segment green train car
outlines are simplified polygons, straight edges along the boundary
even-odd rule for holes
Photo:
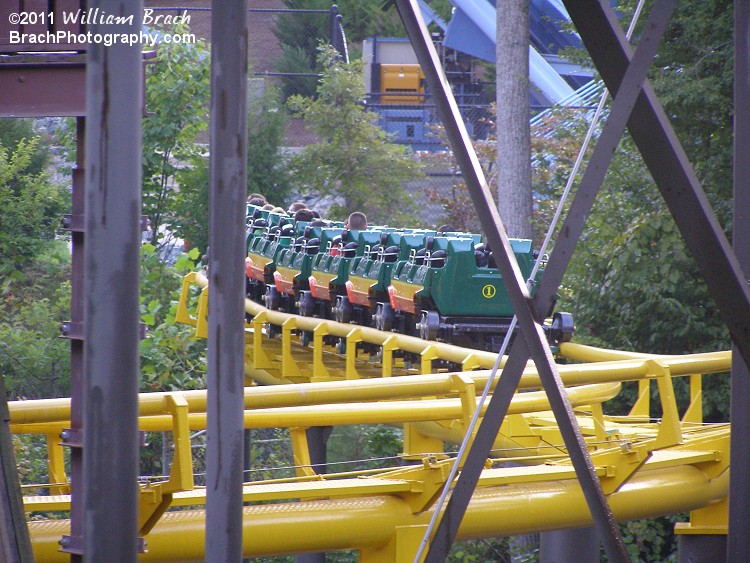
[[[426,230],[373,227],[360,231],[349,230],[338,224],[331,226],[311,226],[305,223],[293,225],[284,219],[260,214],[253,209],[254,219],[248,221],[248,255],[246,262],[249,298],[264,302],[268,308],[349,323],[487,350],[498,350],[511,326],[513,310],[491,250],[481,240],[481,235],[466,233],[442,233]],[[551,321],[545,328],[552,345],[569,340],[575,328],[570,314],[550,311]],[[530,240],[511,239],[510,243],[523,276],[529,279],[537,256]],[[536,274],[536,282],[543,274],[543,266]]]

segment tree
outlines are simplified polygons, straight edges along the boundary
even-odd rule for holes
[[[279,102],[279,94],[275,88],[264,84],[263,94],[250,98],[248,110],[248,134],[247,179],[248,193],[260,193],[271,199],[277,205],[285,205],[292,202],[288,201],[290,189],[286,158],[281,152],[286,130],[287,115],[285,109]]]
[[[496,111],[498,204],[499,212],[509,236],[520,238],[532,238],[532,202],[530,151],[529,64],[529,0],[511,0],[503,4],[502,9],[497,9],[496,66],[497,105]]]
[[[179,196],[175,180],[180,167],[200,156],[203,150],[196,142],[197,136],[208,128],[207,108],[210,86],[210,62],[207,48],[201,40],[194,44],[174,43],[160,43],[156,59],[146,67],[146,108],[149,113],[143,120],[143,211],[149,218],[151,224],[150,243],[157,246],[178,217],[174,206]]]
[[[425,190],[425,194],[428,200],[436,202],[441,206],[443,213],[438,224],[451,224],[457,231],[474,232],[481,232],[482,228],[479,222],[474,205],[463,177],[459,175],[460,170],[452,151],[448,150],[427,152],[420,155],[427,165],[436,165],[443,169],[447,168],[452,176],[451,185],[447,191],[438,187],[430,187]],[[495,185],[497,174],[497,141],[494,124],[495,118],[495,104],[490,107],[487,119],[489,132],[485,139],[477,139],[472,143],[488,185]],[[431,127],[432,132],[439,140],[441,146],[450,146],[442,122]],[[498,194],[493,194],[495,202]]]
[[[30,262],[33,257],[41,251],[45,243],[54,238],[68,200],[68,195],[63,186],[53,183],[46,172],[42,170],[46,157],[40,155],[38,138],[20,139],[15,147],[0,146],[0,208],[3,212],[0,216],[0,274],[2,281],[2,292],[6,291],[11,283],[21,278],[23,267]]]
[[[331,42],[330,13],[289,12],[278,16],[273,32],[278,40],[283,53],[275,63],[276,70],[283,73],[303,73],[320,74],[323,69],[318,62],[318,44]],[[336,3],[349,44],[359,44],[364,39],[373,35],[390,36],[403,36],[404,30],[393,3],[364,0],[342,0]],[[315,97],[317,78],[313,76],[282,76],[282,95],[284,100],[295,94],[308,97]],[[300,9],[330,10],[332,3],[328,0],[284,0],[285,7],[291,10]]]
[[[351,210],[364,211],[371,220],[396,224],[405,220],[409,212],[410,202],[402,183],[420,174],[419,166],[406,151],[404,147],[391,143],[387,135],[375,122],[377,118],[363,107],[365,92],[361,61],[346,64],[336,58],[336,52],[329,48],[321,50],[321,59],[325,71],[318,86],[318,99],[295,96],[289,100],[289,107],[302,115],[309,126],[323,141],[307,146],[291,160],[290,171],[297,190],[301,193],[312,191],[335,196],[340,200],[331,210],[332,218],[345,218]]]
[[[60,396],[67,392],[69,377],[67,344],[60,338],[59,328],[68,315],[69,285],[68,281],[70,261],[65,241],[56,239],[58,225],[69,204],[69,195],[64,186],[53,182],[45,169],[49,160],[49,152],[36,137],[29,120],[0,120],[0,239],[0,367],[0,373],[5,378],[6,388],[11,397]]]
[[[248,113],[247,186],[248,193],[261,193],[279,205],[287,205],[290,188],[286,159],[280,150],[285,136],[286,114],[283,107],[279,107],[276,90],[270,89],[257,96],[252,97],[249,102]],[[189,164],[176,171],[179,190],[174,196],[175,217],[172,224],[172,228],[175,234],[184,239],[189,247],[205,252],[208,246],[209,202],[209,168],[207,156],[197,155],[192,158]]]
[[[734,59],[733,46],[733,2],[729,0],[685,0],[677,5],[664,40],[652,67],[652,82],[662,104],[724,228],[729,232],[731,227],[732,200],[733,78]]]

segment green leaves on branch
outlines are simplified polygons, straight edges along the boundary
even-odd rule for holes
[[[143,209],[151,223],[150,243],[159,245],[165,227],[173,226],[177,219],[175,203],[184,197],[176,187],[176,176],[181,168],[193,162],[205,152],[205,148],[196,143],[198,135],[207,129],[210,85],[210,59],[205,42],[199,41],[194,44],[160,44],[154,62],[146,66],[146,106],[148,114],[143,121]]]
[[[331,211],[331,218],[345,218],[350,211],[359,210],[366,213],[371,222],[398,224],[408,219],[412,204],[402,183],[420,176],[420,167],[411,157],[405,147],[391,143],[386,133],[375,122],[378,118],[364,107],[365,92],[362,62],[356,61],[347,65],[336,58],[336,52],[329,48],[323,48],[320,55],[325,71],[319,83],[317,99],[294,96],[287,102],[291,110],[302,115],[311,130],[322,140],[307,146],[290,160],[291,175],[298,193],[314,192],[337,197],[340,201]]]
[[[141,344],[141,391],[171,391],[205,388],[205,340],[195,338],[192,327],[176,323],[175,318],[183,277],[187,272],[195,270],[199,253],[197,248],[179,257],[173,266],[163,262],[155,246],[146,243],[142,249],[141,275],[141,320],[147,327],[147,337]]]
[[[0,237],[0,291],[7,291],[11,282],[20,280],[22,268],[43,249],[44,245],[55,237],[56,230],[65,208],[68,195],[62,186],[54,184],[46,173],[41,171],[34,165],[39,153],[39,142],[37,138],[21,139],[15,147],[0,147]]]

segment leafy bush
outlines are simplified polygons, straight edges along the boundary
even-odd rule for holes
[[[336,52],[329,48],[323,48],[320,55],[324,73],[318,86],[318,99],[313,99],[294,96],[289,100],[290,109],[302,115],[307,123],[322,141],[307,146],[290,161],[291,176],[299,193],[311,192],[337,196],[342,202],[331,209],[330,218],[345,218],[353,210],[365,212],[371,222],[401,224],[411,221],[411,203],[402,183],[421,176],[420,167],[402,146],[391,143],[385,131],[375,123],[377,117],[362,106],[365,94],[361,61],[346,64],[336,58]]]
[[[147,336],[141,345],[141,391],[170,391],[205,388],[206,363],[205,365],[206,343],[205,339],[196,339],[192,327],[174,322],[181,289],[182,276],[196,267],[194,262],[198,257],[198,250],[194,249],[180,256],[174,266],[165,263],[160,257],[156,247],[144,244],[142,260],[141,320],[148,328]]]

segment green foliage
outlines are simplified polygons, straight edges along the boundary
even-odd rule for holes
[[[210,86],[210,62],[206,46],[201,40],[194,44],[160,44],[156,59],[146,67],[146,106],[149,114],[143,121],[143,210],[151,222],[150,244],[158,245],[163,234],[162,228],[173,224],[177,218],[175,204],[180,196],[175,183],[175,177],[180,166],[200,157],[202,150],[196,143],[196,136],[207,128],[207,108]]]
[[[23,141],[28,142],[39,137],[33,129],[33,120],[29,119],[18,119],[4,118],[0,120],[0,146],[11,148],[15,148]],[[35,145],[33,153],[30,156],[26,172],[31,175],[38,175],[42,173],[49,162],[50,156],[49,147],[43,143],[39,142]]]
[[[428,165],[446,168],[454,175],[448,191],[438,188],[427,188],[424,193],[429,201],[437,202],[441,206],[443,214],[439,223],[452,225],[455,229],[470,232],[481,232],[481,226],[474,205],[463,177],[459,176],[459,168],[451,149],[425,153],[419,156]],[[496,184],[497,172],[497,139],[494,129],[494,124],[496,112],[495,104],[491,104],[487,119],[490,131],[486,139],[474,141],[473,145],[487,182],[491,186]],[[448,147],[449,143],[442,122],[431,127],[433,135],[437,136],[442,146]],[[491,193],[496,200],[497,190],[492,189]]]
[[[331,465],[328,471],[349,471],[393,466],[395,461],[391,458],[399,455],[403,450],[402,430],[385,425],[356,425],[335,428],[328,442],[328,461]]]
[[[633,561],[648,561],[677,562],[677,541],[673,531],[675,523],[687,521],[685,515],[672,515],[674,516],[661,517],[649,520],[639,520],[627,522],[619,526],[629,555]]]
[[[341,198],[342,204],[334,206],[331,211],[331,218],[345,218],[350,211],[359,210],[365,212],[371,222],[390,222],[396,225],[409,219],[410,203],[402,182],[413,179],[421,173],[419,167],[402,146],[391,143],[387,135],[375,122],[376,117],[361,105],[365,95],[361,62],[355,62],[348,65],[335,58],[335,53],[330,49],[322,49],[321,60],[326,69],[318,87],[318,99],[295,96],[288,101],[292,110],[300,113],[313,131],[323,140],[307,146],[290,161],[291,174],[299,193],[320,192]]]
[[[0,291],[7,291],[10,283],[19,279],[23,267],[43,248],[45,243],[53,239],[66,205],[68,196],[64,188],[51,182],[46,172],[38,170],[39,151],[37,138],[20,140],[14,148],[0,146],[0,208],[3,212],[0,216],[0,279],[2,279]]]
[[[279,107],[276,91],[272,87],[259,96],[252,97],[249,102],[248,115],[247,180],[247,193],[262,193],[281,206],[287,204],[290,185],[286,169],[286,161],[280,150],[284,139],[287,118],[283,108]],[[175,235],[185,240],[189,248],[196,248],[204,254],[208,246],[209,220],[209,183],[210,175],[208,159],[201,155],[191,159],[190,165],[176,171],[180,191],[172,198],[175,214],[172,229]]]
[[[329,44],[331,39],[330,14],[305,13],[285,13],[278,17],[273,31],[282,49],[282,54],[276,62],[275,67],[278,72],[320,74],[325,67],[319,62],[317,54],[319,43]],[[383,6],[371,0],[344,0],[336,2],[345,32],[350,54],[366,38],[376,35],[385,36],[404,36],[405,32],[395,9],[395,5]],[[309,97],[315,97],[317,81],[316,77],[291,76],[282,78],[282,96],[285,100],[294,95]],[[284,5],[290,9],[303,9],[330,10],[332,3],[327,0],[285,0]]]
[[[64,241],[46,241],[42,251],[23,265],[18,281],[0,293],[0,343],[0,374],[4,376],[7,391],[10,399],[25,398],[33,399],[65,396],[69,395],[70,370],[68,357],[70,347],[68,341],[60,338],[60,328],[62,323],[70,318],[70,285],[68,280],[70,273],[70,257]]]
[[[509,563],[512,561],[530,561],[539,559],[527,559],[516,556],[511,558],[511,546],[507,537],[501,539],[486,539],[459,541],[455,542],[450,551],[446,560],[451,563]]]
[[[179,195],[174,203],[176,217],[172,225],[172,229],[175,235],[183,239],[187,248],[196,248],[200,252],[204,252],[208,249],[209,227],[209,184],[210,178],[209,163],[207,158],[195,158],[190,165],[178,171]]]
[[[180,295],[182,276],[196,268],[195,261],[198,257],[198,250],[194,249],[178,258],[174,266],[165,263],[160,257],[156,247],[148,244],[143,246],[141,266],[142,275],[140,303],[142,321],[148,328],[147,336],[141,345],[141,391],[170,391],[205,388],[205,368],[206,340],[194,338],[192,327],[174,322]]]
[[[260,193],[271,199],[277,205],[283,206],[289,203],[290,182],[286,168],[286,160],[280,150],[284,141],[286,129],[287,115],[284,108],[279,103],[278,91],[266,83],[266,90],[262,96],[253,97],[249,102],[248,115],[247,181],[248,193]]]
[[[729,0],[686,0],[678,4],[663,42],[652,68],[652,82],[662,104],[725,230],[730,228],[732,197],[732,149],[733,129],[732,125],[734,57],[733,48],[733,2]]]

